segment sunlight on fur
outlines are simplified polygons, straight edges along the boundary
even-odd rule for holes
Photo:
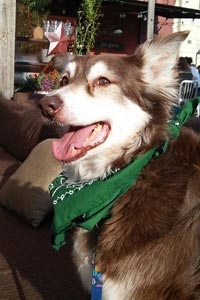
[[[152,158],[142,170],[134,184],[126,192],[121,194],[111,209],[109,217],[105,218],[90,231],[80,228],[74,234],[74,261],[85,289],[90,291],[91,281],[92,258],[95,253],[95,261],[103,273],[103,300],[200,300],[200,254],[200,191],[199,187],[200,173],[200,136],[192,130],[183,125],[180,136],[176,139],[170,139],[165,154]],[[159,147],[170,138],[167,123],[171,115],[172,106],[177,102],[177,85],[176,70],[180,44],[187,36],[189,32],[182,32],[155,38],[138,47],[132,56],[126,57],[99,55],[54,59],[55,66],[67,76],[67,84],[41,100],[44,112],[57,122],[70,125],[70,129],[61,139],[53,142],[52,149],[55,158],[61,161],[69,182],[82,182],[97,178],[105,178],[113,170],[122,170],[137,158],[142,157],[151,149]],[[96,198],[98,193],[93,195],[93,202]]]

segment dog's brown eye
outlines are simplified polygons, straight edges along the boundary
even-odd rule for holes
[[[107,86],[112,82],[108,81],[110,80],[105,77],[101,77],[97,80],[96,85],[103,86]]]
[[[63,76],[60,83],[60,86],[64,86],[68,84],[69,82],[69,80],[67,76]]]

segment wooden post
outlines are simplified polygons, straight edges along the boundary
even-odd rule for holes
[[[13,97],[14,89],[14,74],[15,40],[15,35],[16,13],[16,0],[0,0],[0,97],[3,98],[10,99]]]
[[[148,0],[148,10],[147,27],[147,40],[151,39],[152,37],[153,39],[154,32],[154,28],[155,12],[155,0]]]

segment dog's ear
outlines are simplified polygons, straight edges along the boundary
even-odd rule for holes
[[[140,67],[142,74],[142,80],[147,83],[151,83],[151,87],[156,86],[159,88],[163,86],[171,86],[172,81],[175,76],[174,70],[177,65],[177,61],[179,52],[180,43],[185,40],[189,33],[189,31],[184,31],[182,32],[174,33],[169,35],[165,35],[158,37],[146,42],[142,45],[136,50],[135,55],[136,61],[140,62]]]
[[[65,68],[68,62],[73,60],[74,59],[74,55],[64,55],[58,54],[60,55],[55,55],[52,59],[52,63],[54,68],[61,73],[63,73],[65,70]]]

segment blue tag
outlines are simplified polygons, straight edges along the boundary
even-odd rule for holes
[[[91,300],[102,300],[102,287],[103,283],[102,278],[102,273],[99,271],[97,265],[92,271],[92,283],[91,296]]]

